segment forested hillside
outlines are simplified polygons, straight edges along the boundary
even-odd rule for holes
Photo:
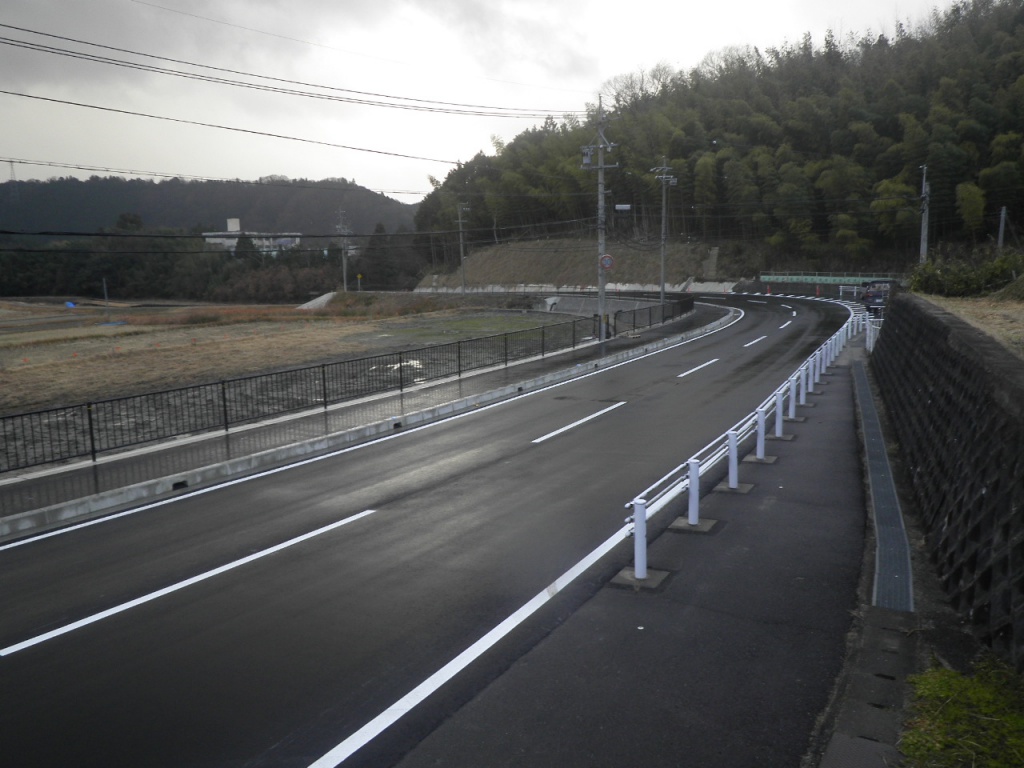
[[[312,182],[272,178],[260,183],[100,179],[0,184],[0,231],[70,230],[91,237],[0,237],[0,295],[102,295],[103,281],[115,296],[294,301],[335,287],[344,280],[341,264],[347,260],[349,280],[374,289],[408,289],[428,272],[452,271],[480,245],[565,237],[593,243],[598,235],[596,171],[582,169],[582,148],[610,142],[605,162],[608,252],[617,257],[660,247],[663,199],[666,205],[665,229],[671,244],[698,256],[717,246],[723,263],[759,270],[905,271],[917,263],[925,205],[932,279],[950,274],[941,261],[960,255],[960,276],[977,271],[976,246],[991,245],[1002,231],[1008,245],[1017,246],[1024,221],[1024,0],[963,0],[916,29],[897,24],[891,35],[864,33],[765,49],[737,48],[709,54],[699,67],[683,73],[664,66],[615,78],[603,87],[601,108],[590,104],[587,122],[550,120],[453,169],[414,210],[342,179]],[[353,233],[348,239],[304,238],[301,249],[266,255],[241,242],[237,253],[211,252],[201,239],[180,235],[223,229],[227,218],[239,218],[245,230],[333,235],[342,210]],[[1014,261],[1005,260],[980,283],[992,290],[1012,277]]]
[[[997,236],[1001,208],[1007,208],[1007,242],[1013,242],[1024,221],[1024,6],[1019,0],[963,1],[917,30],[897,25],[892,36],[865,33],[858,38],[838,39],[830,33],[819,47],[806,35],[801,43],[763,50],[733,49],[709,55],[697,69],[679,73],[664,67],[616,78],[603,88],[607,141],[617,146],[606,155],[606,170],[609,250],[661,240],[662,176],[674,176],[678,183],[667,188],[668,232],[674,242],[707,242],[730,250],[761,250],[763,266],[839,269],[900,268],[918,261],[924,174],[929,188],[929,244],[934,248],[988,242]],[[598,143],[596,103],[586,124],[550,121],[452,171],[421,204],[416,219],[420,237],[456,261],[459,243],[453,229],[460,204],[470,245],[558,234],[592,237],[596,230],[596,172],[581,170],[581,147]]]
[[[369,289],[404,289],[414,285],[423,268],[410,242],[414,208],[341,179],[310,181],[273,177],[256,182],[166,180],[161,182],[113,177],[93,177],[83,182],[73,178],[5,183],[0,190],[0,229],[12,233],[53,233],[57,234],[0,234],[0,296],[104,296],[104,292],[118,298],[171,298],[220,301],[298,302],[334,289],[345,282],[344,264],[351,284]],[[245,232],[302,234],[300,246],[278,253],[260,253],[248,237],[240,241],[235,253],[210,248],[198,234],[226,230],[228,218],[238,218]]]
[[[269,177],[256,182],[170,179],[160,181],[94,176],[85,181],[69,177],[38,181],[7,182],[0,187],[0,230],[96,232],[114,227],[123,213],[138,217],[148,230],[172,229],[190,233],[225,230],[227,218],[239,218],[244,229],[259,232],[297,232],[307,234],[335,234],[342,211],[350,230],[368,235],[381,223],[389,233],[412,230],[415,205],[404,204],[340,178],[316,181]]]

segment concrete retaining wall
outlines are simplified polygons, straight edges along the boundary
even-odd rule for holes
[[[1024,363],[989,337],[958,318],[912,295],[900,294],[891,302],[871,363],[907,467],[937,573],[954,607],[965,617],[981,640],[1024,670]]]

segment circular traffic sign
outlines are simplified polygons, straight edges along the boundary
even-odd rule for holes
[[[600,258],[600,266],[605,270],[609,270],[613,268],[614,262],[613,258],[610,255],[606,254]]]

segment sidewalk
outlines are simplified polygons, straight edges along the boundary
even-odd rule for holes
[[[697,333],[721,318],[721,311],[701,306],[692,315],[645,331],[613,338],[601,345],[595,342],[572,350],[439,383],[433,382],[398,393],[383,395],[214,433],[207,433],[101,456],[96,463],[87,461],[0,474],[0,542],[115,511],[127,505],[144,503],[181,491],[268,468],[305,456],[322,453],[428,421],[577,375],[581,367],[605,366]]]
[[[915,648],[906,633],[914,614],[870,607],[874,549],[868,526],[852,368],[864,359],[863,339],[855,339],[785,431],[785,439],[768,442],[765,463],[743,462],[739,483],[753,485],[748,493],[715,489],[701,499],[701,521],[715,521],[709,533],[698,533],[685,524],[686,498],[651,526],[648,582],[661,571],[666,578],[657,589],[639,587],[628,570],[598,593],[514,665],[403,758],[401,768],[500,766],[619,768],[626,766],[725,768],[894,766],[906,675],[913,668]],[[682,514],[682,531],[665,526]]]

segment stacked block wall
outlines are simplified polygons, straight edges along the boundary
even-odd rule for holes
[[[1024,363],[993,339],[962,320],[917,297],[905,294],[893,298],[870,363],[908,471],[936,571],[955,609],[964,616],[980,639],[1018,668],[1024,670]]]

